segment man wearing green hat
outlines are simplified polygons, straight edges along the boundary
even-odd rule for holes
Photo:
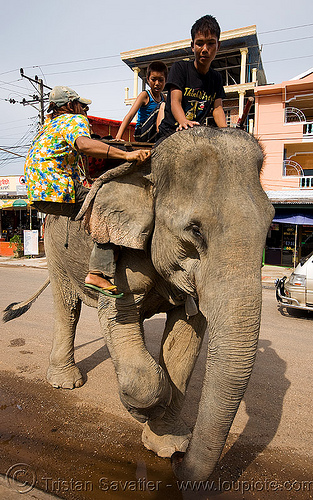
[[[74,90],[65,86],[55,86],[49,96],[48,116],[42,128],[37,134],[33,141],[27,156],[25,166],[25,175],[27,186],[28,198],[35,208],[42,212],[74,219],[80,209],[88,191],[80,182],[79,164],[80,154],[102,158],[119,159],[130,162],[137,161],[143,161],[151,154],[146,150],[127,152],[109,146],[102,142],[91,139],[90,130],[87,114],[91,100],[80,97]],[[113,246],[109,244],[101,245],[95,243],[90,262],[90,270],[86,279],[86,286],[113,297],[117,297],[117,290],[110,280],[114,275],[115,267]]]

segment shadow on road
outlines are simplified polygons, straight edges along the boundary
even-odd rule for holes
[[[99,365],[110,357],[108,350],[106,345],[103,345],[89,356],[76,363],[77,366],[81,372],[83,376],[85,383],[87,379],[87,374]],[[86,345],[92,343],[91,342],[75,347],[75,351],[80,348]],[[93,341],[94,343],[100,339],[97,339]]]
[[[292,308],[279,304],[278,303],[277,308],[281,315],[285,317],[290,317],[299,318],[307,320],[313,320],[313,311],[309,311],[298,309]]]
[[[280,424],[283,408],[284,397],[290,385],[290,381],[285,377],[286,366],[286,362],[278,356],[276,352],[271,346],[271,341],[267,340],[260,340],[255,364],[248,388],[243,399],[246,411],[249,419],[243,431],[236,441],[218,464],[218,474],[226,480],[237,481],[244,471],[266,448],[270,444],[274,437]]]

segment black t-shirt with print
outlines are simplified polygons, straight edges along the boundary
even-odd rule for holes
[[[159,128],[160,136],[167,135],[175,131],[178,124],[171,111],[171,94],[170,90],[172,86],[177,88],[182,91],[182,107],[188,120],[196,121],[203,125],[206,119],[212,111],[214,102],[216,99],[225,97],[221,76],[218,72],[210,68],[208,72],[204,75],[198,72],[195,67],[193,61],[179,61],[174,63],[170,70],[165,89],[169,91],[165,107],[165,114]]]

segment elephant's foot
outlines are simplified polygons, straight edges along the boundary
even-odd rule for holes
[[[120,397],[121,401],[125,407],[134,418],[140,422],[144,423],[148,420],[153,420],[162,417],[171,401],[172,395],[172,389],[167,377],[161,368],[158,375],[158,386],[153,391],[153,387],[142,384],[138,384],[138,379],[140,382],[140,377],[124,377],[124,380],[128,382],[121,384],[120,393]]]
[[[150,421],[145,423],[142,435],[142,442],[146,448],[154,452],[160,457],[169,458],[176,452],[185,452],[188,446],[191,435],[190,430],[182,420],[177,421],[172,425],[169,426],[160,420],[158,421]]]
[[[75,365],[64,368],[57,367],[52,365],[50,365],[47,372],[47,381],[55,388],[72,389],[80,387],[84,384],[84,380],[80,371]]]

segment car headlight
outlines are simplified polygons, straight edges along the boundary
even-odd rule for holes
[[[289,279],[289,281],[290,285],[297,286],[305,286],[306,282],[306,276],[292,273]]]

